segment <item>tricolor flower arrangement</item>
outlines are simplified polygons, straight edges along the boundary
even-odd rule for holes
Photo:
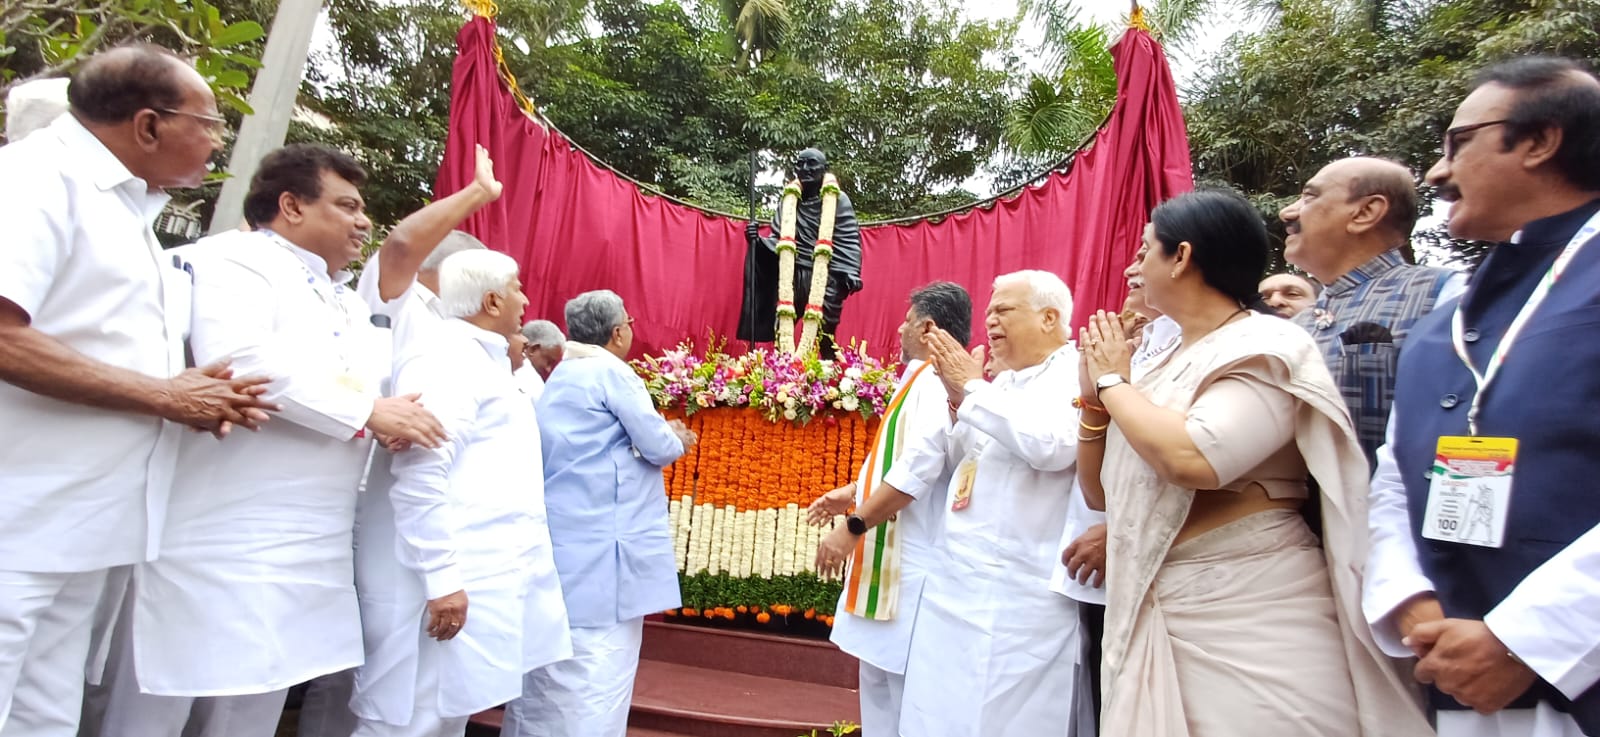
[[[716,343],[702,355],[698,355],[691,344],[686,342],[658,357],[647,357],[633,363],[636,370],[643,378],[659,410],[680,410],[686,414],[716,407],[748,407],[758,410],[770,421],[785,420],[805,424],[814,418],[829,413],[858,413],[864,420],[882,415],[895,389],[894,370],[866,354],[864,346],[850,345],[832,359],[760,349],[736,356],[725,353]]]
[[[866,454],[875,428],[896,388],[894,370],[867,355],[863,346],[849,345],[833,360],[762,350],[731,356],[715,341],[702,355],[688,341],[671,351],[633,363],[659,409],[667,416],[683,419],[700,440],[690,453],[664,469],[664,479],[684,607],[669,614],[694,620],[791,630],[830,625],[842,585],[837,578],[819,576],[813,568],[817,544],[828,529],[808,526],[803,511],[816,497],[853,480]]]

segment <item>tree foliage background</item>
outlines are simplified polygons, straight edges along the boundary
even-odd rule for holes
[[[498,22],[507,63],[546,117],[596,158],[651,188],[716,210],[744,212],[753,151],[762,171],[782,169],[794,151],[810,145],[824,149],[863,217],[911,215],[958,206],[1034,176],[1076,149],[1104,119],[1116,95],[1107,46],[1122,30],[1089,23],[1073,0],[1022,0],[1016,20],[971,20],[958,0],[500,0]],[[1476,68],[1511,55],[1539,52],[1600,59],[1600,4],[1590,0],[1154,0],[1145,16],[1162,43],[1181,48],[1195,36],[1208,11],[1226,5],[1263,18],[1260,31],[1238,33],[1184,86],[1185,108],[1198,181],[1236,188],[1257,202],[1268,222],[1323,163],[1356,153],[1390,156],[1422,173],[1438,155],[1440,135]],[[455,3],[438,0],[339,0],[325,6],[334,43],[312,57],[290,139],[326,141],[353,151],[373,173],[366,192],[375,221],[390,224],[427,201],[446,132],[454,38],[466,16]],[[147,38],[208,59],[217,89],[235,97],[248,88],[261,26],[270,24],[275,0],[13,0],[0,14],[0,83],[69,70],[82,55],[125,38]],[[1017,32],[1024,23],[1043,41],[1026,45]],[[759,192],[764,207],[776,201],[776,186]],[[1421,241],[1445,242],[1438,232],[1419,234]]]

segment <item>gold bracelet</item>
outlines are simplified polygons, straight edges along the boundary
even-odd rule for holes
[[[1091,432],[1101,432],[1107,430],[1110,424],[1109,422],[1103,425],[1097,426],[1090,425],[1080,420],[1080,427],[1084,430]]]
[[[1105,433],[1099,433],[1101,434],[1086,437],[1080,432],[1077,437],[1080,442],[1096,442],[1105,439],[1106,435]]]

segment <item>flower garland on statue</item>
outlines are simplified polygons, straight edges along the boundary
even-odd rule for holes
[[[818,231],[813,253],[813,270],[800,339],[797,345],[794,338],[795,300],[793,279],[797,246],[795,241],[797,210],[802,186],[797,178],[785,186],[780,206],[779,239],[775,249],[779,257],[778,302],[776,312],[778,319],[776,342],[778,350],[804,356],[814,353],[823,316],[822,303],[825,296],[833,245],[832,239],[840,190],[836,177],[830,173],[824,175],[821,192],[823,198]]]

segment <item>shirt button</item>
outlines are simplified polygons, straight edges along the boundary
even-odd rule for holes
[[[1474,328],[1468,328],[1463,333],[1463,341],[1469,343],[1474,343],[1478,341],[1480,337],[1480,334],[1478,330]]]
[[[1440,407],[1447,409],[1453,409],[1459,402],[1459,398],[1456,394],[1450,393],[1452,394],[1445,394],[1440,400]]]

